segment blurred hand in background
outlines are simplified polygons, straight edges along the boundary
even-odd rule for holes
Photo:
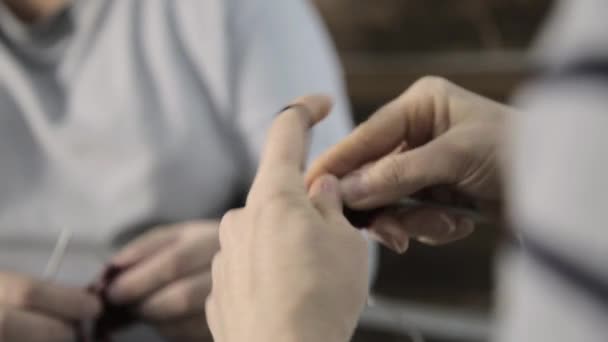
[[[112,259],[114,265],[130,266],[116,281],[110,289],[111,300],[118,304],[137,303],[137,312],[144,321],[152,325],[166,338],[171,341],[201,341],[210,340],[210,334],[206,324],[204,304],[211,287],[211,261],[219,246],[218,237],[218,222],[210,220],[181,223],[168,227],[160,227],[142,236],[127,246]]]
[[[63,342],[72,341],[75,337],[74,325],[78,322],[94,318],[101,313],[101,304],[97,298],[80,288],[68,288],[16,274],[0,272],[0,341],[7,342]]]

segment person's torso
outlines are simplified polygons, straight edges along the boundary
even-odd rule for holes
[[[65,227],[73,231],[72,252],[79,256],[66,259],[61,275],[68,281],[82,283],[98,271],[112,241],[130,228],[220,215],[234,198],[241,178],[242,162],[229,122],[229,86],[224,16],[222,1],[122,0],[83,0],[39,30],[25,27],[4,11],[0,25],[0,203],[0,269],[13,269],[33,273],[40,271],[60,230]]]

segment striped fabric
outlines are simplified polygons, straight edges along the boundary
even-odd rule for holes
[[[525,109],[525,113],[512,119],[512,134],[507,152],[512,165],[508,172],[510,219],[522,238],[522,248],[505,253],[501,260],[498,308],[499,326],[497,340],[503,342],[542,341],[563,342],[569,341],[602,342],[608,341],[608,188],[608,72],[608,31],[605,23],[608,12],[608,0],[570,0],[559,3],[538,42],[534,57],[546,71],[546,75],[522,89],[516,98],[516,104]]]

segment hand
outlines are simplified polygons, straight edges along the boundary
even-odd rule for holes
[[[101,305],[97,298],[87,293],[82,289],[62,287],[41,281],[14,274],[1,272],[0,277],[0,341],[7,342],[65,342],[72,341],[75,337],[74,326],[76,322],[94,318],[100,313]]]
[[[308,129],[328,113],[330,101],[322,96],[310,96],[302,99],[278,117],[270,130],[267,145],[253,186],[249,194],[245,208],[229,212],[223,219],[220,228],[220,253],[215,257],[212,269],[213,287],[207,303],[208,321],[216,342],[261,341],[349,341],[367,297],[368,271],[367,244],[361,234],[350,225],[343,215],[337,178],[329,176],[320,178],[312,187],[308,196],[305,188],[302,169],[306,154]]]
[[[158,228],[146,234],[127,246],[112,259],[113,264],[126,266],[133,265],[118,278],[110,289],[110,298],[115,304],[137,303],[137,313],[144,320],[156,327],[166,339],[178,341],[205,341],[211,339],[206,323],[204,304],[211,287],[211,274],[210,270],[212,258],[219,248],[217,221],[199,221]]]
[[[498,151],[505,119],[512,109],[479,96],[440,78],[428,77],[420,80],[398,98],[382,108],[361,125],[347,138],[320,157],[311,167],[306,182],[310,184],[321,175],[329,173],[341,178],[341,189],[347,205],[354,209],[373,209],[397,202],[401,198],[427,191],[436,200],[447,202],[456,198],[461,202],[463,197],[481,207],[497,207],[502,196],[499,175]],[[424,208],[411,211],[388,211],[375,220],[370,228],[385,244],[402,253],[407,249],[409,236],[430,244],[442,244],[462,238],[473,231],[473,223],[469,218],[452,214],[436,208]]]

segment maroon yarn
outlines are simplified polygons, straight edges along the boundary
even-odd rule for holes
[[[115,305],[109,300],[108,291],[111,285],[127,268],[113,265],[106,267],[100,278],[87,288],[87,291],[99,297],[102,304],[102,312],[100,316],[92,322],[91,329],[86,329],[85,325],[81,323],[76,327],[77,342],[111,342],[113,334],[122,329],[135,322],[136,318],[130,305]]]

